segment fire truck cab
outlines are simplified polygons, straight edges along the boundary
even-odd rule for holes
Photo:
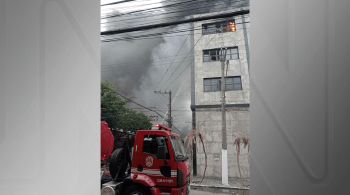
[[[127,139],[123,149],[114,152],[110,161],[110,169],[113,181],[103,184],[101,194],[120,195],[161,195],[159,194],[166,195],[184,195],[189,194],[190,176],[188,165],[188,158],[186,155],[184,146],[182,141],[178,134],[172,133],[170,129],[161,125],[155,125],[156,130],[138,130],[135,135],[134,142],[132,149],[128,148]]]

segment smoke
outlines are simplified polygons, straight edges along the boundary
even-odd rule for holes
[[[154,40],[128,41],[124,41],[107,43],[102,44],[101,49],[101,61],[102,66],[101,73],[101,77],[102,81],[108,81],[112,83],[117,86],[120,91],[127,96],[134,95],[132,92],[134,90],[141,90],[140,86],[142,83],[142,79],[148,76],[150,68],[152,65],[151,59],[152,53],[152,49],[164,41],[161,39],[156,39]]]
[[[166,118],[167,109],[169,104],[168,95],[155,94],[153,90],[172,90],[172,109],[173,125],[183,133],[182,137],[187,134],[191,124],[190,96],[191,92],[191,80],[190,76],[191,64],[194,58],[192,31],[189,31],[191,24],[183,24],[176,26],[151,30],[140,32],[126,33],[109,37],[114,39],[129,38],[123,41],[105,42],[101,43],[101,80],[110,82],[117,86],[119,92],[129,97],[135,97],[135,101],[147,107],[156,107],[158,112]],[[160,13],[172,13],[167,15],[160,14],[155,18],[152,11],[153,7],[166,6],[165,1],[156,0],[146,1],[147,3],[138,0],[125,3],[121,3],[116,6],[106,9],[104,14],[111,15],[120,15],[127,12],[143,9],[150,9],[150,13],[137,14],[130,16],[125,16],[118,18],[102,20],[101,30],[125,28],[145,24],[166,22],[188,18],[192,15],[221,11],[238,6],[248,5],[248,1],[234,1],[230,0],[222,1],[203,0],[193,1],[192,7],[187,4],[182,7],[165,7]],[[157,38],[151,37],[145,37],[137,39],[130,39],[129,37],[158,33],[171,32],[173,31],[181,31],[180,33],[159,35]],[[126,106],[149,116],[156,116],[156,114],[141,108],[133,104],[129,104]],[[172,2],[175,3],[187,2],[187,0]],[[165,122],[159,117],[156,122]],[[100,3],[102,4],[110,3],[115,1],[105,2]]]
[[[193,55],[191,51],[193,43],[191,35],[188,34],[191,32],[186,32],[182,33],[178,33],[176,37],[169,37],[165,36],[161,39],[164,41],[152,49],[151,60],[151,65],[148,70],[148,75],[139,79],[142,81],[140,86],[133,88],[132,92],[137,97],[136,100],[142,104],[152,107],[156,107],[161,110],[165,116],[169,102],[168,94],[163,95],[154,93],[155,87],[158,86],[156,90],[168,91],[172,90],[172,110],[173,126],[182,131],[184,135],[186,134],[190,124],[186,122],[191,120],[190,99],[190,66],[188,66],[193,60]],[[184,25],[179,25],[171,30],[182,30],[190,28],[190,24],[182,24]],[[155,115],[152,113],[147,112],[146,114]],[[188,90],[184,90],[186,86]],[[176,72],[173,71],[177,68]]]

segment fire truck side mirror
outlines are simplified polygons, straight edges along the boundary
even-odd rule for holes
[[[160,146],[158,146],[158,159],[166,159],[166,146],[164,145]]]

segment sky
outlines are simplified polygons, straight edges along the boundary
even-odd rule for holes
[[[109,36],[101,37],[101,81],[107,81],[117,86],[118,92],[128,97],[133,97],[136,102],[144,106],[152,108],[158,112],[166,118],[169,100],[167,95],[155,94],[154,91],[172,91],[172,106],[173,128],[180,130],[179,134],[183,137],[187,134],[191,126],[191,112],[190,108],[191,100],[191,64],[193,61],[193,40],[191,28],[191,24],[188,23],[179,25],[143,31],[140,31]],[[208,0],[101,0],[101,31],[126,28],[181,20],[190,18],[194,14],[200,14],[212,12],[218,12],[247,5],[249,1],[245,0],[236,1],[230,0],[217,1]],[[134,104],[130,103],[126,106],[149,116],[156,116],[157,114],[144,109]],[[165,122],[159,116],[157,122]]]

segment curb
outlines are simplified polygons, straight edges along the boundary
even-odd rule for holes
[[[214,186],[210,185],[196,184],[190,184],[191,187],[198,187],[213,188],[228,189],[244,190],[250,190],[250,188],[235,187],[229,186]]]

